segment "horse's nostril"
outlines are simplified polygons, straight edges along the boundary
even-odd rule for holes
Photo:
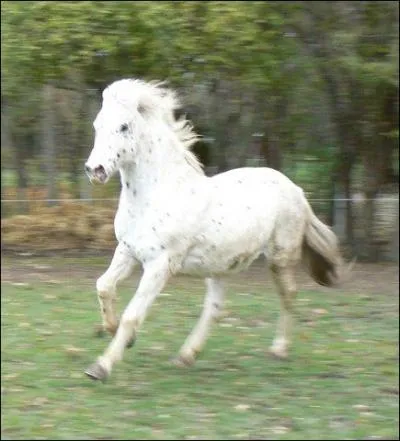
[[[85,164],[84,168],[86,173],[89,173],[91,170],[91,168],[87,165]]]

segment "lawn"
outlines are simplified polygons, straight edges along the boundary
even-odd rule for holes
[[[94,331],[101,320],[94,287],[96,279],[106,267],[107,259],[55,258],[2,258],[1,317],[2,439],[305,439],[398,439],[399,384],[398,339],[399,330],[398,295],[392,288],[397,281],[385,281],[385,274],[374,267],[382,283],[368,290],[360,289],[364,273],[355,273],[361,279],[337,290],[322,289],[312,282],[301,284],[297,301],[293,345],[289,360],[281,361],[272,358],[266,353],[275,331],[279,302],[265,270],[258,268],[250,273],[233,277],[227,285],[227,299],[223,318],[215,326],[204,350],[193,368],[179,369],[170,363],[193,326],[201,310],[204,288],[201,279],[178,277],[172,280],[157,300],[139,333],[135,347],[126,351],[124,360],[117,365],[106,383],[93,382],[84,375],[84,370],[105,349],[110,337],[97,338]],[[132,294],[132,281],[123,284],[119,293],[119,309],[124,308]]]

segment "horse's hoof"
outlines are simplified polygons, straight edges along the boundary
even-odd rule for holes
[[[269,347],[269,354],[275,358],[279,360],[287,360],[288,358],[288,354],[287,350],[283,350],[278,348],[271,347],[270,349]]]
[[[126,345],[127,350],[128,349],[132,348],[135,343],[136,339],[136,337],[135,339],[134,337],[130,339]]]
[[[95,327],[94,334],[95,336],[99,338],[103,338],[106,334],[106,331],[105,331],[103,326],[102,325],[98,325]]]
[[[171,360],[171,362],[175,367],[182,368],[187,368],[193,366],[195,362],[195,358],[193,357],[185,357],[181,355],[179,355]]]
[[[97,362],[95,363],[94,363],[85,370],[85,374],[90,378],[93,380],[97,380],[104,381],[108,378],[108,373],[106,369]]]

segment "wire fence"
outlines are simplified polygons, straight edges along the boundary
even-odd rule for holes
[[[1,199],[1,203],[34,202],[84,202],[107,201],[118,201],[120,198],[64,198],[60,199]],[[380,197],[375,199],[367,198],[308,198],[308,202],[330,202],[335,201],[339,202],[346,201],[352,201],[352,202],[373,200],[388,201],[399,201],[399,197]]]
[[[399,261],[399,195],[382,195],[374,199],[374,225],[372,231],[368,226],[367,202],[372,200],[355,194],[353,198],[338,197],[334,198],[307,198],[315,213],[322,221],[330,225],[338,236],[341,242],[349,244],[347,235],[348,209],[349,201],[352,209],[351,213],[354,239],[352,243],[352,249],[362,250],[372,234],[374,242],[378,244],[380,259],[384,260]],[[42,224],[46,225],[45,229],[48,233],[53,229],[58,230],[61,224],[68,223],[70,229],[67,233],[72,233],[79,223],[97,216],[99,217],[98,224],[108,228],[113,237],[112,226],[119,199],[118,197],[63,198],[54,199],[42,198],[27,198],[1,199],[2,234],[3,226],[17,234],[18,227],[30,232],[30,235],[42,234]],[[22,215],[20,219],[12,217],[16,215]],[[89,229],[90,234],[96,234]],[[55,209],[48,210],[49,206]],[[39,233],[33,233],[36,229]]]

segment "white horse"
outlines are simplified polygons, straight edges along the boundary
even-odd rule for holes
[[[203,275],[206,279],[207,291],[200,319],[180,350],[177,362],[184,365],[191,365],[204,344],[211,325],[221,311],[223,299],[222,276],[245,269],[259,256],[264,254],[270,267],[280,295],[281,310],[276,335],[270,350],[276,357],[286,357],[290,338],[291,304],[296,292],[294,269],[299,260],[305,261],[311,275],[318,284],[331,286],[340,279],[342,262],[336,237],[332,231],[315,216],[301,189],[281,173],[269,168],[240,168],[210,177],[205,176],[202,167],[190,149],[198,138],[191,125],[184,117],[176,121],[173,111],[181,106],[175,93],[159,84],[149,83],[139,80],[124,79],[113,83],[103,91],[102,107],[93,124],[96,132],[93,149],[84,167],[90,179],[104,183],[119,169],[122,187],[114,225],[118,244],[109,268],[96,282],[104,329],[114,336],[106,351],[85,372],[90,378],[104,380],[109,376],[115,362],[122,359],[125,348],[133,343],[140,327],[151,305],[170,277],[178,273]],[[128,277],[137,264],[142,264],[143,274],[136,292],[118,321],[114,308],[117,283]]]

